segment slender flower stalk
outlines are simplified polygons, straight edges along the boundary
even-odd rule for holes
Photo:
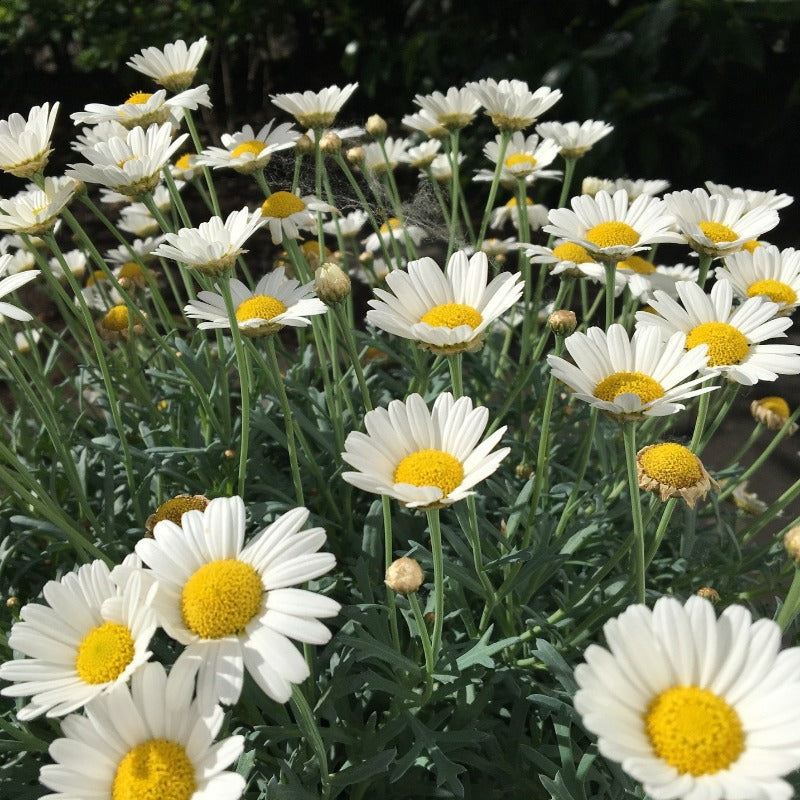
[[[438,661],[441,648],[444,614],[444,564],[442,538],[439,509],[431,509],[426,512],[431,540],[431,547],[434,575],[434,624],[431,638],[432,644],[432,661],[435,666]]]
[[[623,432],[625,447],[626,464],[631,504],[633,531],[634,535],[632,556],[635,587],[635,602],[645,603],[646,579],[645,546],[640,492],[638,482],[636,467],[636,440],[635,421],[623,423]]]

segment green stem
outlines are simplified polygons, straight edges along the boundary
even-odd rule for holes
[[[291,703],[297,721],[305,739],[310,745],[319,763],[320,777],[322,793],[320,797],[324,800],[330,797],[330,776],[327,756],[325,746],[318,725],[311,708],[302,691],[298,685],[293,685]]]
[[[702,440],[704,430],[708,413],[711,392],[706,392],[700,395],[695,426],[692,439],[689,448],[693,453],[697,453],[699,445]],[[703,386],[707,386],[710,381],[707,381]]]
[[[699,273],[697,281],[698,285],[703,289],[709,270],[710,266],[713,260],[713,256],[705,254],[699,254]]]
[[[785,632],[800,610],[800,568],[796,567],[794,573],[791,585],[777,617],[776,622],[780,626],[781,630]]]
[[[455,400],[463,396],[463,371],[462,358],[463,354],[459,352],[447,357],[448,364],[451,380],[452,392]]]
[[[387,571],[394,559],[393,540],[393,532],[390,500],[387,496],[381,495],[382,505],[384,536],[384,565]],[[392,638],[396,651],[400,653],[400,644],[397,617],[395,592],[387,586],[386,590],[390,627]],[[424,637],[428,636],[423,624]],[[429,664],[428,655],[426,651],[426,664]]]
[[[633,546],[633,561],[635,581],[635,595],[637,603],[645,603],[645,573],[646,569],[645,560],[644,532],[641,505],[641,497],[638,482],[636,464],[635,422],[631,421],[623,424],[627,473],[631,504],[634,539]]]
[[[431,680],[435,667],[435,663],[432,645],[425,621],[416,592],[412,592],[407,596],[418,630],[424,654],[426,669],[427,682],[430,687]]]
[[[442,537],[439,513],[439,509],[431,509],[426,512],[428,521],[431,539],[431,548],[434,572],[434,623],[432,641],[433,660],[435,665],[438,661],[441,645],[444,615],[444,567]]]
[[[460,228],[458,212],[459,206],[460,183],[458,158],[459,150],[459,141],[460,131],[457,129],[450,132],[450,145],[451,183],[450,235],[448,241],[447,262],[456,248],[456,240],[460,234]]]
[[[215,188],[211,175],[211,171],[209,167],[203,165],[202,171],[207,188],[214,214],[217,216],[221,216],[220,207]],[[189,109],[184,108],[184,117],[187,123],[187,127],[189,131],[197,153],[202,152],[203,148],[198,132],[191,113]]]
[[[615,279],[617,265],[615,262],[604,261],[605,281],[605,326],[607,330],[614,321],[615,317],[615,290],[616,286]]]
[[[501,130],[500,137],[497,161],[487,199],[476,244],[476,250],[480,250],[484,240],[489,221],[496,197],[499,185],[500,176],[502,172],[505,156],[512,132],[508,130]]]

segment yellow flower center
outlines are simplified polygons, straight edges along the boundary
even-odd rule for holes
[[[76,671],[83,682],[93,685],[108,683],[117,679],[132,661],[135,653],[134,642],[129,629],[124,625],[107,622],[94,628],[85,636],[79,646],[75,662]]]
[[[177,160],[174,165],[176,169],[183,170],[187,170],[191,168],[191,164],[190,162],[192,154],[186,153],[181,156]]]
[[[749,240],[743,244],[741,249],[750,253],[754,252],[757,248],[762,246],[761,242],[757,240]]]
[[[506,202],[505,206],[510,208],[517,207],[518,202],[516,197],[513,197]],[[531,206],[532,202],[531,198],[526,197],[526,205]]]
[[[124,101],[124,104],[137,105],[146,103],[152,97],[152,93],[139,92],[135,92],[130,95],[128,99]]]
[[[418,486],[434,486],[440,489],[445,497],[457,488],[463,480],[464,472],[462,463],[449,453],[434,449],[423,449],[409,455],[402,459],[395,470],[393,478],[394,483],[403,483]]]
[[[770,396],[760,399],[758,402],[759,407],[765,410],[773,413],[785,420],[789,417],[791,413],[788,403],[784,398],[777,396]]]
[[[303,200],[291,192],[283,191],[279,191],[274,193],[264,201],[261,208],[263,216],[284,219],[289,217],[294,214],[306,210],[306,205]]]
[[[687,350],[704,343],[708,345],[708,365],[713,366],[739,364],[749,352],[749,342],[741,332],[729,324],[720,322],[708,322],[697,326],[688,333],[686,340],[686,346]]]
[[[568,261],[577,264],[592,263],[596,263],[585,249],[580,245],[570,242],[566,242],[556,246],[552,251],[553,255],[561,261]]]
[[[525,167],[531,169],[535,167],[537,163],[536,158],[526,153],[516,153],[509,156],[505,159],[504,164],[507,168],[512,168],[516,166]]]
[[[181,594],[181,607],[184,623],[191,632],[204,639],[216,639],[241,633],[249,622],[259,611],[264,590],[260,576],[250,564],[234,559],[227,559],[208,562],[201,567],[186,581]]]
[[[306,257],[320,258],[320,252],[319,243],[316,241],[308,241],[301,244],[300,249]],[[332,251],[326,246],[324,246],[324,256],[330,256]]]
[[[130,262],[130,261],[123,264],[116,277],[119,278],[135,279],[143,277],[143,272],[139,265],[135,262]]]
[[[643,405],[664,396],[664,390],[660,383],[646,374],[638,372],[617,372],[605,378],[596,385],[593,393],[597,398],[612,403],[620,394],[629,393],[638,395]]]
[[[435,327],[446,327],[452,329],[462,325],[467,325],[473,329],[477,328],[483,320],[482,316],[477,310],[470,306],[456,303],[448,303],[433,307],[421,317],[420,321]]]
[[[587,231],[585,237],[586,239],[599,247],[609,247],[622,245],[627,246],[632,246],[638,243],[640,237],[636,230],[626,223],[618,221],[613,221],[609,222],[604,222],[594,226]]]
[[[240,304],[236,311],[236,321],[243,322],[254,319],[270,320],[286,311],[287,307],[282,302],[271,296],[267,295],[256,295]]]
[[[402,226],[402,222],[397,218],[392,217],[388,219],[380,226],[379,230],[381,234],[386,234],[394,230],[400,229]]]
[[[153,515],[152,526],[163,520],[168,520],[180,526],[183,514],[191,510],[195,510],[204,511],[209,501],[205,498],[201,496],[180,496],[170,499],[161,504]]]
[[[127,306],[119,304],[114,306],[107,312],[102,321],[103,327],[107,330],[118,332],[127,331],[129,326],[129,314]]]
[[[86,287],[94,286],[98,281],[108,280],[107,276],[104,272],[100,270],[95,270],[92,274],[87,280]]]
[[[744,749],[745,737],[738,714],[726,701],[708,690],[693,686],[675,686],[659,694],[650,704],[644,718],[646,730],[655,754],[683,774],[695,776],[713,774],[725,769],[738,760]]]
[[[676,443],[661,443],[648,448],[640,455],[640,463],[642,468],[647,475],[663,484],[680,489],[693,486],[702,480],[702,473],[698,459],[688,448]]]
[[[195,769],[183,746],[173,741],[164,739],[151,739],[133,747],[123,758],[117,767],[112,786],[112,800],[190,800],[196,789]]]
[[[764,295],[774,302],[781,304],[788,305],[794,304],[797,300],[797,295],[793,288],[785,283],[770,279],[765,279],[756,282],[750,285],[747,290],[748,297]]]
[[[655,273],[656,269],[653,264],[640,256],[633,255],[616,265],[618,269],[631,271],[637,274],[641,274],[646,275]]]
[[[240,143],[231,153],[231,157],[234,158],[247,154],[251,154],[255,156],[259,155],[267,146],[264,142],[256,140],[250,140]]]
[[[730,242],[739,238],[735,231],[724,224],[712,221],[701,221],[698,225],[708,239],[715,243]]]

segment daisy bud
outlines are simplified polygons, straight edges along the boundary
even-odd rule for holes
[[[800,526],[794,526],[784,535],[784,546],[788,556],[796,563],[800,565]]]
[[[349,277],[336,263],[326,262],[315,270],[315,282],[314,286],[317,296],[328,305],[333,305],[343,300],[351,294],[351,281]]]
[[[235,450],[228,448],[223,452],[223,456],[227,459],[233,459],[237,456]]]
[[[418,591],[425,578],[424,573],[419,563],[414,559],[407,557],[402,557],[394,561],[387,569],[385,575],[385,584],[395,592],[405,595]]]
[[[20,599],[15,596],[9,596],[6,601],[6,607],[10,609],[19,607],[20,603]]]
[[[331,155],[338,154],[341,150],[341,139],[338,134],[332,131],[327,131],[320,139],[320,148],[323,153]]]
[[[308,135],[302,133],[295,142],[295,148],[298,153],[306,155],[314,153],[314,143]]]
[[[577,326],[577,321],[575,313],[571,310],[561,309],[551,313],[547,319],[548,327],[558,336],[564,337],[572,334],[575,330]]]
[[[348,162],[354,165],[358,165],[362,164],[365,158],[365,152],[364,148],[360,146],[356,146],[348,149],[346,155]]]
[[[379,114],[372,114],[367,120],[365,127],[368,134],[374,138],[379,139],[385,137],[388,129],[386,121]]]
[[[754,419],[771,430],[780,430],[792,414],[787,402],[784,398],[776,396],[771,396],[752,401],[750,407],[751,413]],[[789,435],[795,434],[799,426],[793,422],[788,431]]]
[[[719,602],[721,598],[719,594],[716,590],[711,587],[703,587],[698,589],[696,593],[699,597],[705,598],[715,604]]]
[[[604,179],[590,176],[586,176],[582,182],[581,193],[585,195],[589,195],[593,197],[601,190],[608,190],[610,182]]]

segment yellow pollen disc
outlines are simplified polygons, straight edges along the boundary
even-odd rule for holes
[[[404,483],[416,486],[434,486],[440,489],[445,497],[457,488],[463,480],[464,476],[463,466],[460,461],[448,453],[434,449],[423,449],[409,455],[402,459],[395,470],[393,478],[394,483]]]
[[[133,747],[122,759],[117,767],[112,786],[112,800],[189,800],[196,790],[195,767],[187,755],[183,746],[173,741],[164,739],[151,739]]]
[[[537,162],[536,158],[526,153],[517,153],[509,156],[505,159],[504,164],[507,168],[512,168],[515,166],[525,166],[529,168],[532,168],[536,166]]]
[[[124,104],[144,104],[152,97],[152,93],[137,92],[131,94]]]
[[[274,193],[263,203],[261,208],[263,216],[283,219],[306,209],[306,205],[302,199],[292,193],[285,191],[279,191]]]
[[[128,308],[124,305],[116,305],[107,312],[102,321],[102,324],[105,329],[113,331],[127,331],[129,326],[129,315]]]
[[[605,378],[596,385],[593,393],[597,398],[612,403],[620,394],[628,393],[637,394],[643,405],[664,396],[664,389],[655,379],[643,373],[635,372],[617,372]]]
[[[483,320],[482,316],[477,310],[470,306],[456,303],[448,303],[433,307],[421,317],[420,321],[434,327],[446,327],[452,329],[461,325],[467,325],[474,329],[478,327]]]
[[[757,240],[749,240],[742,245],[742,250],[752,253],[758,248],[762,246],[761,242]]]
[[[776,396],[763,397],[758,401],[758,405],[765,410],[772,412],[784,420],[788,418],[791,414],[789,406],[787,402],[784,398]]]
[[[139,265],[134,262],[127,262],[122,265],[117,275],[117,278],[124,278],[133,279],[142,277],[143,273]]]
[[[83,682],[93,685],[108,683],[117,679],[124,671],[134,658],[134,642],[129,629],[124,625],[106,622],[90,631],[84,638],[79,646],[75,662],[76,671]]]
[[[317,241],[308,241],[301,244],[300,247],[301,251],[307,256],[319,257],[320,253],[319,244]],[[331,255],[331,250],[326,245],[324,248],[324,255],[327,256]]]
[[[698,459],[689,449],[676,443],[661,443],[648,448],[641,454],[640,461],[641,467],[647,475],[663,484],[679,489],[693,486],[702,480],[703,476]]]
[[[712,242],[717,243],[728,242],[733,241],[739,238],[735,231],[721,223],[710,221],[700,221],[699,226],[703,232]]]
[[[263,141],[251,140],[239,144],[231,153],[231,157],[234,158],[241,156],[248,153],[256,156],[262,152],[266,147],[266,145]]]
[[[708,322],[697,326],[688,333],[686,340],[686,346],[687,350],[704,343],[708,345],[708,365],[713,366],[739,364],[749,352],[749,342],[741,332],[729,324],[720,322]]]
[[[513,197],[506,202],[505,206],[510,208],[518,206],[517,197]],[[526,205],[531,206],[532,202],[531,198],[526,197]]]
[[[627,259],[616,264],[618,269],[631,271],[637,274],[652,274],[656,272],[655,266],[650,262],[640,256],[632,255]]]
[[[678,770],[681,775],[689,774],[695,776],[713,774],[725,769],[738,760],[744,749],[745,737],[738,714],[726,701],[708,690],[693,686],[675,686],[661,693],[650,703],[644,718],[647,735],[657,756]]]
[[[86,285],[88,287],[95,285],[99,281],[108,280],[107,275],[102,271],[96,269],[88,279]]]
[[[273,297],[266,295],[256,295],[240,304],[236,311],[236,318],[238,322],[243,322],[253,319],[257,319],[270,320],[286,311],[287,307],[280,301]]]
[[[591,257],[585,248],[577,244],[569,242],[565,242],[553,248],[552,252],[555,257],[561,261],[568,261],[576,264],[591,263],[596,263]]]
[[[241,633],[259,610],[264,590],[260,576],[250,564],[234,559],[226,559],[208,562],[201,567],[186,581],[181,594],[181,607],[184,623],[191,632],[204,639],[216,639]]]
[[[387,220],[381,225],[379,229],[380,233],[384,234],[388,233],[393,230],[396,230],[402,227],[402,222],[397,218],[392,217]]]
[[[176,169],[183,170],[190,169],[191,165],[190,163],[191,155],[190,153],[185,153],[176,161],[174,165]]]
[[[748,297],[752,297],[762,295],[766,296],[774,302],[786,305],[791,305],[797,301],[797,294],[790,286],[782,282],[770,279],[765,279],[756,282],[750,285],[747,290]]]
[[[600,247],[609,247],[621,245],[628,246],[632,246],[638,243],[640,237],[636,230],[626,223],[618,221],[604,222],[594,226],[587,231],[585,237],[587,240]]]
[[[168,500],[159,506],[153,516],[152,525],[163,520],[168,520],[180,526],[182,515],[186,512],[192,510],[204,511],[208,504],[208,500],[200,496],[179,496]]]

